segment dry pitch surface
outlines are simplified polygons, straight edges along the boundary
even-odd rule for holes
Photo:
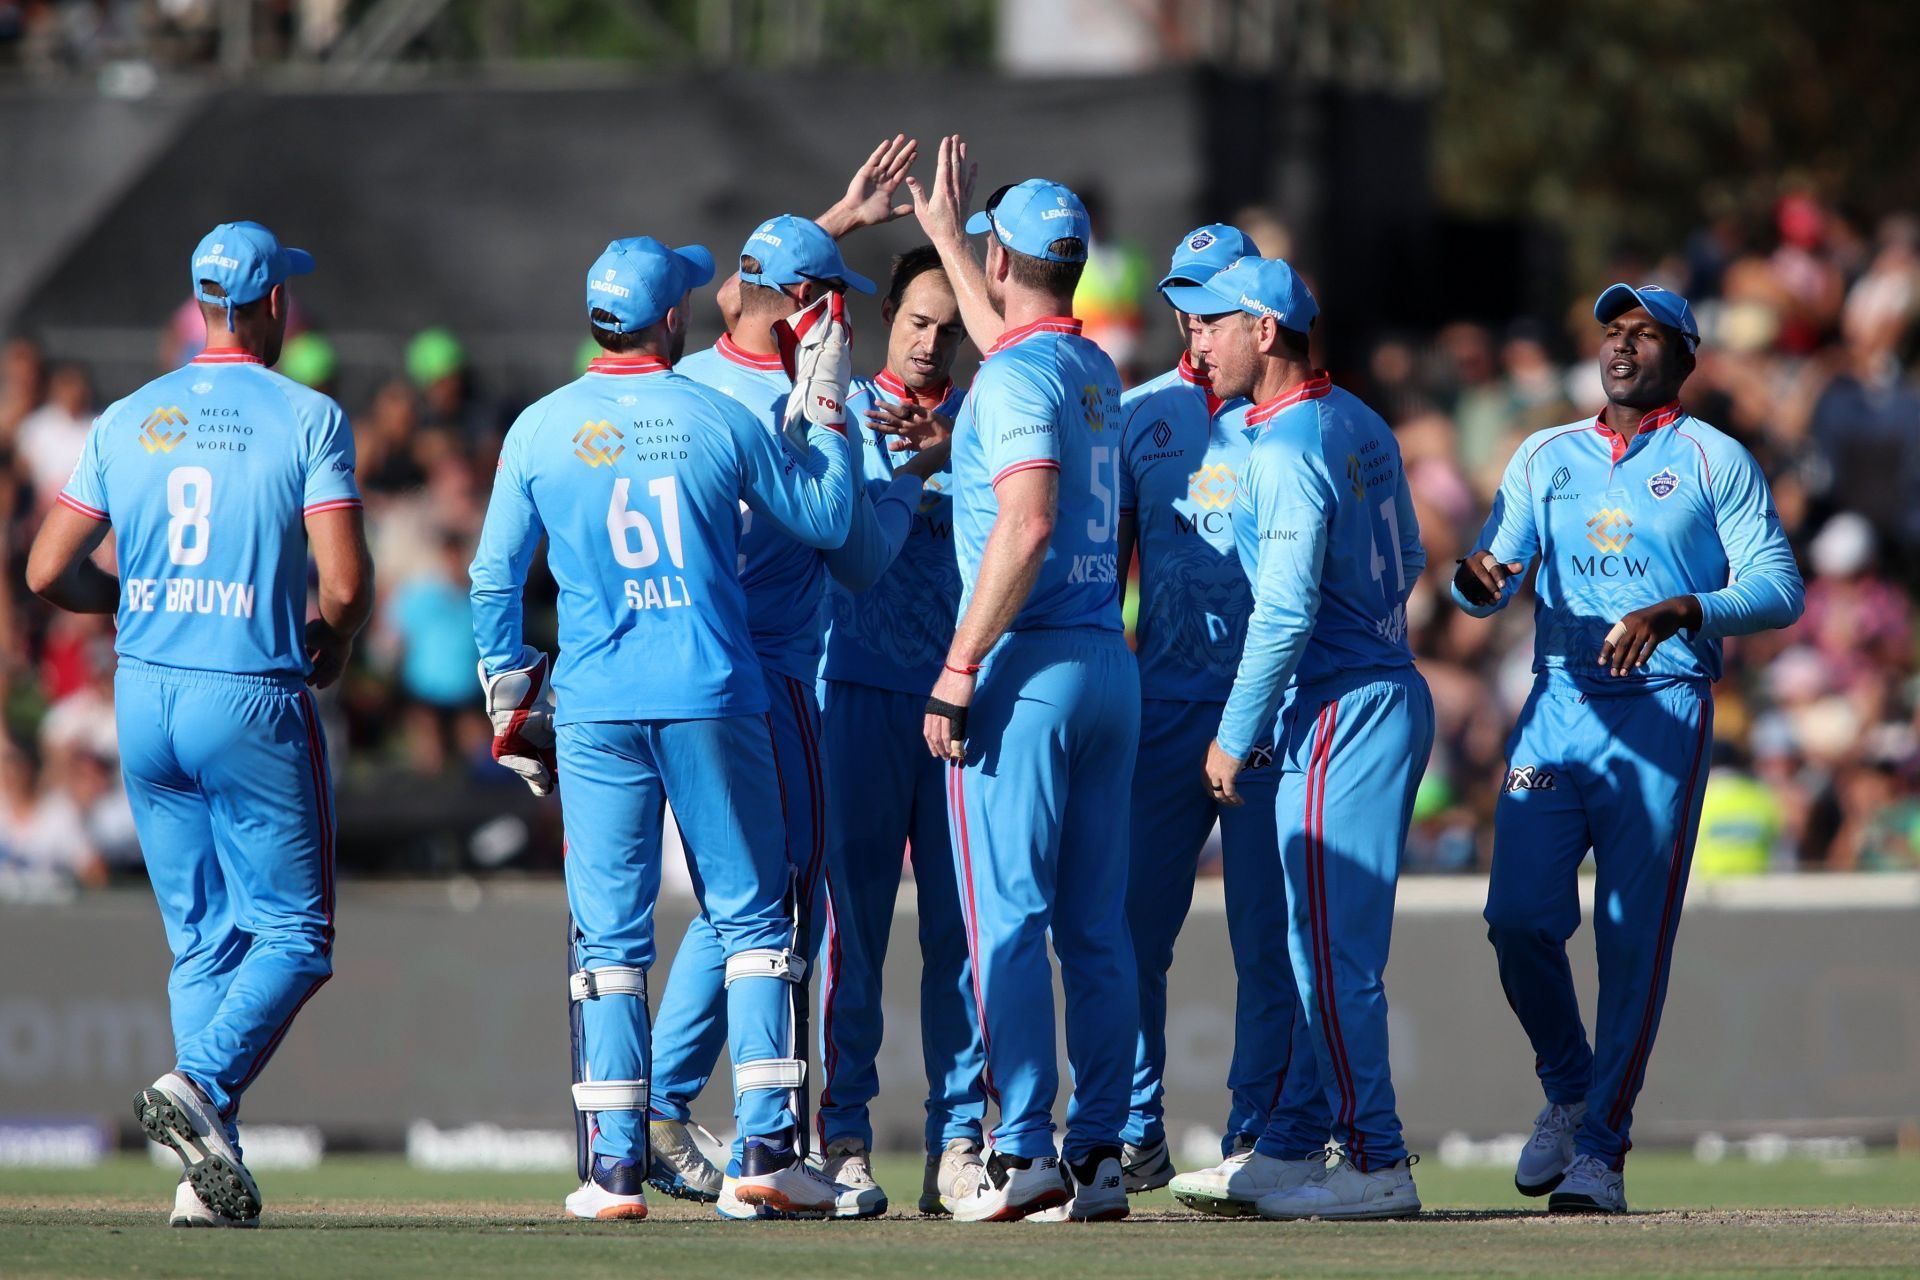
[[[1130,1222],[1100,1226],[1018,1224],[966,1227],[913,1214],[918,1163],[883,1159],[879,1172],[897,1200],[891,1219],[868,1223],[726,1224],[706,1210],[660,1198],[644,1224],[573,1223],[559,1213],[567,1179],[550,1175],[428,1173],[380,1156],[331,1158],[319,1170],[262,1174],[269,1209],[258,1232],[168,1231],[169,1176],[140,1157],[126,1157],[94,1170],[0,1170],[0,1276],[321,1276],[331,1280],[404,1275],[566,1277],[658,1275],[780,1280],[803,1276],[1008,1275],[1115,1277],[1442,1275],[1920,1275],[1920,1158],[1701,1165],[1684,1156],[1637,1155],[1629,1166],[1628,1196],[1643,1209],[1621,1220],[1550,1219],[1516,1193],[1501,1170],[1418,1169],[1427,1215],[1412,1221],[1366,1224],[1222,1222],[1187,1213],[1163,1193],[1137,1198]]]

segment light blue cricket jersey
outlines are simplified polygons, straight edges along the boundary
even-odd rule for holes
[[[1259,430],[1240,491],[1236,536],[1241,560],[1252,580],[1255,602],[1244,652],[1217,739],[1224,750],[1241,758],[1273,728],[1283,697],[1293,687],[1352,672],[1406,668],[1414,662],[1407,639],[1405,604],[1426,562],[1396,439],[1383,419],[1350,393],[1335,387],[1323,371],[1296,388],[1243,412],[1247,426]]]
[[[816,676],[822,651],[819,614],[827,573],[818,551],[786,535],[782,530],[743,512],[744,527],[740,539],[738,575],[745,590],[754,649],[768,669],[809,682]],[[760,356],[745,351],[724,335],[713,347],[686,356],[675,370],[734,399],[749,410],[764,433],[779,435],[792,383],[777,356]]]
[[[828,557],[834,572],[827,589],[827,631],[822,678],[906,693],[925,694],[937,679],[954,633],[961,581],[954,551],[952,473],[943,469],[925,482],[907,516],[909,523],[892,564],[872,579],[861,573],[847,573],[838,562],[847,548]],[[906,387],[884,369],[875,379],[857,379],[847,398],[849,427],[859,432],[866,491],[883,523],[888,523],[887,501],[894,469],[916,455],[889,451],[888,439],[863,428],[866,411],[877,402],[901,404],[910,398]],[[966,393],[951,385],[935,411],[957,421]]]
[[[1236,497],[1252,446],[1252,434],[1244,425],[1245,400],[1223,402],[1214,397],[1209,380],[1183,355],[1175,369],[1127,391],[1122,398],[1120,510],[1134,514],[1141,567],[1136,635],[1143,698],[1189,702],[1224,702],[1241,656],[1253,597],[1234,539]]]
[[[537,401],[520,415],[506,437],[471,577],[475,635],[489,673],[514,666],[522,647],[522,596],[526,574],[543,533],[548,539],[547,564],[559,588],[559,655],[553,678],[559,723],[699,718],[759,713],[767,709],[763,674],[749,637],[747,601],[738,576],[743,501],[757,523],[827,546],[845,537],[853,496],[846,438],[840,430],[814,427],[805,457],[768,431],[752,411],[652,358],[597,358],[580,378]]]
[[[1645,416],[1635,437],[1626,445],[1598,418],[1536,432],[1523,443],[1509,465],[1478,544],[1505,562],[1541,561],[1535,585],[1535,672],[1562,675],[1592,694],[1634,692],[1679,681],[1712,682],[1722,674],[1722,637],[1789,625],[1801,613],[1803,585],[1764,476],[1751,454],[1736,441],[1673,404]],[[1686,593],[1699,598],[1704,625],[1659,644],[1643,670],[1617,678],[1598,665],[1598,653],[1612,625],[1631,611]],[[1517,575],[1494,606],[1470,607],[1454,588],[1455,601],[1482,618],[1505,606],[1520,589]]]
[[[99,415],[86,440],[83,454],[59,502],[94,519],[112,522],[122,585],[115,650],[125,656],[160,666],[235,673],[303,677],[311,670],[304,644],[308,552],[304,520],[310,514],[359,507],[353,437],[344,413],[331,399],[273,371],[245,352],[221,348],[151,382]]]
[[[1091,627],[1122,631],[1118,599],[1117,532],[1120,439],[1119,380],[1110,357],[1082,334],[1079,320],[1051,317],[1005,332],[990,348],[964,404],[953,447],[955,541],[963,585],[960,612],[963,616],[999,509],[994,486],[1005,477],[1031,468],[1058,470],[1059,501],[1052,538],[1038,578],[1009,630]]]

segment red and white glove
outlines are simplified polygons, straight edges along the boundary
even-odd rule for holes
[[[845,431],[846,417],[845,401],[851,378],[851,330],[844,314],[844,300],[841,294],[830,292],[806,308],[774,324],[773,331],[783,365],[794,384],[783,416],[785,434],[799,449],[806,449],[809,426],[818,425]]]
[[[493,730],[492,755],[496,761],[520,776],[537,797],[552,794],[556,774],[554,720],[555,707],[549,681],[549,657],[529,646],[522,649],[518,667],[489,677],[483,662],[478,669]]]

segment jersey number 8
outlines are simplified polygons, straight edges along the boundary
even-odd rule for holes
[[[198,566],[206,560],[209,548],[209,519],[212,497],[212,476],[205,467],[181,465],[168,474],[167,491],[168,509],[171,517],[168,527],[168,546],[171,563],[182,566]]]

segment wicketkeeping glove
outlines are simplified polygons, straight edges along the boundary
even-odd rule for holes
[[[520,776],[537,797],[552,793],[556,773],[554,724],[555,706],[549,684],[549,657],[531,647],[523,647],[517,668],[489,677],[483,661],[478,669],[493,730],[492,755],[495,760]]]
[[[784,429],[789,439],[802,451],[807,447],[806,436],[811,424],[845,430],[846,417],[845,400],[851,377],[851,331],[844,315],[844,301],[840,294],[830,292],[805,309],[774,324],[773,331],[784,368],[794,383],[784,414]]]

